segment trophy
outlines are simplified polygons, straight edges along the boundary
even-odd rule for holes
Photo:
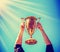
[[[41,19],[39,18],[37,18],[33,16],[29,16],[26,18],[24,18],[25,22],[25,25],[29,35],[30,35],[30,38],[25,41],[26,44],[33,45],[37,43],[37,39],[36,41],[33,37],[32,39],[32,35],[33,35],[35,30],[37,26],[37,22],[36,24],[37,19]]]

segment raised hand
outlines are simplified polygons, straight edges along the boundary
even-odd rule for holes
[[[42,25],[40,24],[42,23],[37,22],[37,28],[42,31],[43,29]]]

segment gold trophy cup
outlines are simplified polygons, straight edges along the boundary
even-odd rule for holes
[[[31,37],[24,42],[27,44],[32,45],[37,43],[37,41],[36,40],[32,38],[32,36],[35,30],[36,26],[36,20],[38,19],[33,16],[28,16],[30,17],[25,18],[26,23],[25,23],[28,33],[30,36]]]
[[[37,27],[36,22],[37,18],[33,16],[29,16],[26,18],[21,18],[25,20],[25,25],[29,35],[30,35],[30,38],[25,41],[26,44],[33,45],[37,43],[37,40],[33,39],[32,36],[34,32],[36,27]],[[39,17],[38,19],[40,19]]]

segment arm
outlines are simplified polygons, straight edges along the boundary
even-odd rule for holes
[[[42,25],[38,22],[37,25],[38,28],[41,32],[43,37],[46,44],[46,45],[50,45],[51,43],[44,30],[43,29]]]
[[[43,29],[42,25],[38,22],[37,25],[38,28],[41,32],[43,37],[46,44],[46,52],[54,52],[53,47],[50,40],[49,39],[46,34],[44,30]]]
[[[20,29],[16,42],[16,44],[18,44],[22,45],[22,39],[25,26],[25,24],[23,23],[21,23]]]
[[[16,41],[14,49],[14,52],[24,52],[23,48],[22,47],[22,39],[25,26],[25,24],[23,23],[21,23],[20,30]]]

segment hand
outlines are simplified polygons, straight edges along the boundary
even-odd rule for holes
[[[42,32],[43,28],[42,26],[41,23],[37,22],[37,28],[41,30]]]
[[[20,29],[22,30],[20,31],[24,31],[25,26],[25,22],[21,23]]]

